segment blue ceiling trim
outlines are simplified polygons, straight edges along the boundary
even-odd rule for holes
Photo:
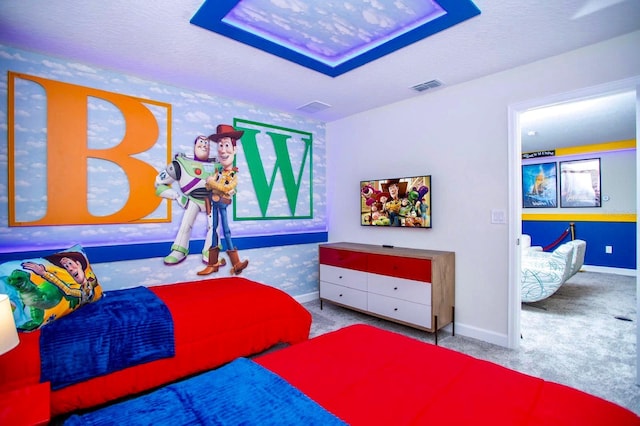
[[[409,45],[453,26],[482,13],[471,0],[437,0],[438,5],[445,10],[446,14],[367,51],[336,66],[332,66],[249,32],[223,22],[223,18],[242,0],[206,0],[189,22],[193,24],[278,56],[319,72],[331,77],[336,77]]]

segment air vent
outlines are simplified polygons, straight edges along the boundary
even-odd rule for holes
[[[331,105],[318,101],[313,101],[311,102],[306,104],[302,106],[297,108],[297,110],[310,113],[313,113],[324,110],[331,107]]]
[[[425,82],[413,86],[410,88],[416,91],[421,92],[439,87],[443,85],[443,83],[438,80],[433,80]]]

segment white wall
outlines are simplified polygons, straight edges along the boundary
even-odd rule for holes
[[[330,241],[346,241],[456,251],[456,332],[506,346],[508,337],[509,235],[508,225],[490,224],[491,209],[509,210],[508,105],[640,75],[640,56],[636,54],[640,41],[640,31],[628,35],[466,83],[425,92],[412,99],[369,111],[327,124],[327,210]],[[433,228],[429,230],[372,228],[359,226],[359,180],[431,173]]]

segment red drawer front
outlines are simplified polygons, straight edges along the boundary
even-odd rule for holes
[[[319,260],[321,264],[357,270],[366,272],[367,262],[367,254],[358,252],[320,247],[319,252]]]
[[[368,261],[367,268],[368,272],[389,276],[427,282],[431,282],[431,260],[374,254],[368,254]]]

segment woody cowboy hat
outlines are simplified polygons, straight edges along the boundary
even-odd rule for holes
[[[216,142],[225,137],[228,137],[234,140],[240,139],[244,133],[244,131],[237,131],[233,126],[225,124],[219,124],[216,129],[216,133],[209,136],[208,138]]]

